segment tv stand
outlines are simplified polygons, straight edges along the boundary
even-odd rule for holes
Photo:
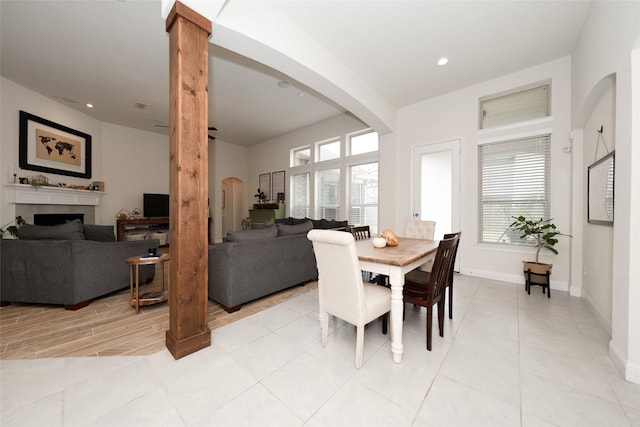
[[[140,218],[136,219],[117,219],[117,240],[121,241],[125,240],[125,232],[140,230],[151,230],[155,229],[166,230],[169,228],[169,218]]]

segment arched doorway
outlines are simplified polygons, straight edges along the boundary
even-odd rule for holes
[[[221,226],[222,238],[226,237],[227,231],[242,230],[242,224],[243,214],[246,210],[244,204],[244,184],[242,180],[234,177],[229,177],[222,180],[221,211]]]

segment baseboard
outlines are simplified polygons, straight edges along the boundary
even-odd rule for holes
[[[492,271],[480,270],[476,269],[462,268],[460,273],[465,275],[487,279],[507,282],[524,286],[525,282],[523,273],[518,274],[502,273]],[[561,291],[569,291],[569,284],[564,281],[558,281],[552,279],[550,285],[551,289]]]
[[[589,293],[585,291],[586,292],[582,292],[581,298],[583,298],[591,312],[596,318],[600,324],[608,334],[611,337],[612,326],[610,320],[605,319],[600,313],[597,309]]]
[[[518,275],[505,273],[500,273],[493,271],[488,271],[475,269],[465,268],[461,268],[460,273],[469,276],[487,279],[500,281],[507,282],[515,284],[520,284],[524,285],[524,276],[521,274]]]
[[[636,365],[629,362],[628,361],[626,372],[625,379],[630,382],[640,385],[640,365]]]
[[[582,297],[582,288],[579,286],[575,286],[571,285],[569,291],[570,296],[578,297]]]

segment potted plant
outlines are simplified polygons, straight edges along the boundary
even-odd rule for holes
[[[11,235],[15,237],[17,233],[18,228],[25,223],[25,221],[21,216],[17,216],[15,219],[4,225],[0,229],[0,238],[4,238],[4,234],[8,232]],[[13,224],[15,225],[10,225]]]
[[[527,261],[523,261],[523,269],[525,273],[529,270],[537,275],[532,278],[532,282],[540,283],[539,280],[546,280],[546,274],[551,272],[552,264],[542,263],[538,262],[541,249],[546,249],[555,254],[559,253],[554,247],[558,242],[557,235],[565,235],[558,231],[556,225],[552,223],[550,219],[545,220],[541,218],[536,220],[528,219],[525,216],[521,215],[517,217],[513,216],[514,220],[509,227],[520,232],[520,239],[529,241],[533,241],[536,248],[536,255],[535,262]]]

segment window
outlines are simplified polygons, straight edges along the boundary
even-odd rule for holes
[[[478,216],[479,220],[478,239],[479,243],[527,244],[519,238],[519,233],[511,231],[509,226],[513,221],[513,216],[523,215],[528,218],[549,218],[550,208],[550,134],[478,145],[478,193],[479,197]]]
[[[321,218],[331,220],[340,220],[340,169],[328,169],[330,170],[319,171],[317,174],[318,191],[317,189],[318,199],[318,218]]]
[[[378,230],[378,134],[369,129],[365,129],[338,137],[332,137],[290,150],[290,193],[287,204],[289,215],[297,218],[308,217],[320,219],[346,220],[351,224],[369,225],[374,233]]]
[[[351,136],[350,141],[350,154],[355,155],[377,151],[378,151],[379,138],[377,133],[369,131],[369,132],[363,134],[359,134]]]
[[[317,144],[318,156],[318,161],[334,160],[340,158],[340,139],[326,142],[319,143]]]
[[[378,162],[352,166],[350,169],[349,215],[348,220],[349,224],[356,225],[369,225],[372,234],[378,234]]]
[[[296,218],[302,218],[309,217],[309,202],[310,198],[309,187],[309,173],[300,173],[292,176],[291,183],[291,188],[293,189],[291,198],[290,215]]]
[[[536,87],[525,89],[520,89],[515,92],[500,96],[495,96],[480,100],[479,117],[479,129],[485,129],[498,126],[502,126],[539,118],[550,116],[550,84],[544,84]]]
[[[301,166],[309,164],[311,160],[310,157],[310,146],[293,149],[291,153],[291,157],[290,166],[294,167],[297,166]]]

